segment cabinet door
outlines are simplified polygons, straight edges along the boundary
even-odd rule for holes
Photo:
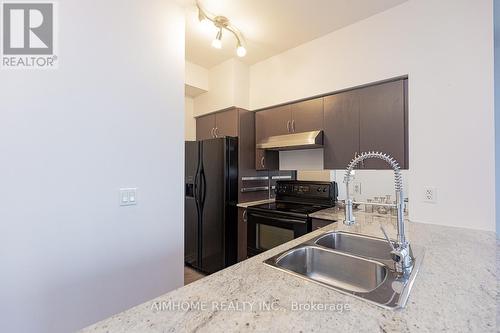
[[[217,137],[224,137],[228,136],[233,137],[238,137],[238,110],[236,109],[227,111],[221,112],[215,114],[216,121],[215,122],[215,133]]]
[[[297,132],[296,133],[323,129],[324,114],[323,109],[323,98],[317,98],[315,99],[309,100],[297,103],[291,104],[292,122],[291,127],[293,132]]]
[[[262,139],[267,137],[286,134],[289,134],[291,129],[291,114],[290,105],[286,105],[284,106],[278,107],[262,111],[256,113],[256,138],[257,142]]]
[[[214,138],[213,133],[216,124],[215,120],[215,116],[214,113],[209,115],[203,116],[196,118],[196,139],[198,140],[202,140]]]
[[[256,149],[255,157],[256,155],[255,164],[255,169],[258,170],[278,170],[279,168],[279,152],[277,151],[267,151],[260,149]]]
[[[265,164],[265,151],[261,149],[256,149],[255,156],[255,169],[258,170],[267,170]]]
[[[312,226],[312,231],[325,227],[331,224],[336,222],[337,221],[333,221],[320,219],[313,218],[311,222]]]
[[[247,229],[246,212],[246,208],[241,208],[241,206],[238,210],[238,241],[237,252],[238,262],[242,261],[246,259],[247,259]]]
[[[289,134],[289,129],[291,129],[291,114],[290,105],[279,107],[263,111],[257,112],[255,116],[255,128],[256,144],[262,139],[271,136]],[[266,151],[258,149],[257,148],[255,158],[255,164],[256,170],[275,170],[279,169],[279,152],[275,151]]]
[[[358,93],[355,90],[324,97],[324,169],[345,169],[349,163],[359,151],[359,139],[360,135],[359,128],[359,122],[360,118]]]
[[[385,83],[360,89],[360,152],[373,151],[378,151],[389,154],[396,159],[402,168],[406,168],[405,161],[405,148],[406,144],[405,129],[405,115],[404,80]],[[370,159],[363,162],[363,168],[368,169],[387,169],[391,168],[385,162],[380,160]]]

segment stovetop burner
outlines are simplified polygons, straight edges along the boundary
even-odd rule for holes
[[[248,207],[251,210],[257,210],[263,213],[288,214],[298,217],[307,218],[309,214],[335,205],[338,193],[336,182],[289,181],[278,181],[276,187],[276,201],[271,203],[257,205]]]

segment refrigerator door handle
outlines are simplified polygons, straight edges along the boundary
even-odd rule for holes
[[[200,171],[201,167],[200,157],[201,159],[200,152],[201,149],[199,145],[198,156],[198,161],[196,169],[196,171],[194,179],[194,196],[197,206],[199,205],[201,200],[200,195],[200,186],[199,179],[201,182],[201,175]]]
[[[198,179],[199,174],[198,171],[195,175],[194,180],[194,198],[196,203],[198,204],[199,200],[199,195],[198,186],[199,188]]]
[[[205,173],[203,168],[200,173],[201,182],[200,195],[200,199],[202,210],[204,205],[206,197],[207,185]]]
[[[198,163],[196,173],[197,186],[196,187],[196,205],[198,217],[198,221],[197,254],[198,258],[197,260],[199,268],[203,267],[202,252],[202,241],[203,241],[202,237],[203,233],[202,229],[203,221],[203,211],[204,201],[202,201],[202,196],[201,191],[202,187],[203,167],[202,161],[203,155],[203,143],[201,142],[199,143],[198,158]]]

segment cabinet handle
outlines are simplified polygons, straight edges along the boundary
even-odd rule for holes
[[[214,138],[215,138],[214,131],[215,128],[212,128],[211,131],[211,137]]]
[[[264,168],[265,167],[264,160],[265,162],[265,158],[263,155],[261,158],[261,167]]]
[[[243,213],[243,222],[247,223],[247,209],[245,209]]]
[[[217,126],[214,130],[215,136],[215,138],[218,138],[218,130]]]
[[[287,130],[289,134],[291,132],[290,127],[290,120],[288,120],[287,123]]]
[[[291,124],[292,130],[292,132],[295,132],[295,120],[292,120],[292,126]]]

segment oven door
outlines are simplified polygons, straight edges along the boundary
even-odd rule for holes
[[[247,236],[247,253],[249,257],[256,255],[277,246],[292,240],[306,234],[309,230],[308,223],[308,218],[293,217],[269,213],[266,213],[247,211],[247,221],[248,225]]]

